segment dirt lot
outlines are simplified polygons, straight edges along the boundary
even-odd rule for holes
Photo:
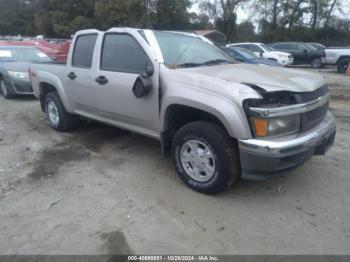
[[[350,254],[350,101],[333,99],[331,107],[337,119],[338,132],[335,144],[326,157],[315,157],[308,163],[285,176],[263,181],[242,181],[230,190],[218,196],[207,196],[190,191],[176,176],[170,159],[163,159],[157,142],[113,128],[95,124],[86,124],[72,134],[59,134],[48,128],[39,107],[38,101],[33,99],[20,99],[9,101],[0,99],[0,254],[118,254],[122,253],[173,254],[336,254]],[[349,81],[343,89],[350,88]]]

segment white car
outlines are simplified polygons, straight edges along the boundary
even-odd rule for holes
[[[277,51],[274,50],[268,46],[262,43],[237,43],[233,44],[230,44],[226,46],[229,47],[234,47],[232,46],[238,47],[245,48],[255,53],[257,56],[268,59],[273,60],[279,63],[284,66],[288,66],[292,64],[293,64],[294,60],[293,56],[289,53]]]

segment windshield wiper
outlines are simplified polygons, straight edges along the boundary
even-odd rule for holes
[[[214,59],[216,60],[212,60],[202,63],[186,62],[188,63],[177,64],[171,65],[171,68],[175,68],[173,69],[180,68],[186,68],[195,67],[206,66],[222,64],[230,64],[234,63],[228,60],[222,59]]]
[[[188,68],[191,67],[198,67],[203,65],[201,63],[197,63],[189,62],[190,63],[185,63],[177,65],[175,66],[178,67]]]
[[[216,60],[212,60],[202,63],[202,65],[211,65],[226,64],[230,64],[234,63],[230,61],[225,59],[214,59]]]
[[[203,63],[202,65],[212,65],[227,64],[232,64],[234,63],[230,61],[225,59],[213,59],[215,60],[211,60]]]

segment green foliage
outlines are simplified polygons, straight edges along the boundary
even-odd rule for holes
[[[350,0],[0,0],[0,35],[35,35],[42,34],[49,37],[58,37],[67,38],[78,30],[90,28],[105,30],[113,27],[122,26],[171,30],[200,30],[215,29],[225,33],[229,42],[246,41],[262,41],[266,42],[287,40],[310,41],[317,41],[325,43],[350,43],[350,20],[337,18],[335,14],[339,14],[346,3],[350,4]],[[249,20],[238,24],[236,12],[239,7],[251,14]],[[193,4],[197,4],[200,12],[189,12]]]
[[[253,0],[251,6],[251,10],[254,14],[254,20],[259,26],[259,36],[262,41],[267,42],[288,40],[297,41],[315,41],[330,45],[334,43],[341,45],[349,45],[350,39],[349,35],[350,33],[349,20],[345,19],[338,19],[336,14],[342,13],[342,7],[350,4],[350,0]]]
[[[42,34],[52,37],[68,37],[78,30],[92,27],[104,30],[114,26],[147,27],[161,29],[188,29],[197,26],[201,27],[209,25],[209,18],[203,15],[196,17],[193,25],[190,20],[194,16],[187,11],[191,7],[192,1],[188,0],[0,0],[0,35],[15,34],[21,34],[25,35],[36,34]]]

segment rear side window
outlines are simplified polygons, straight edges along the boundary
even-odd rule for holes
[[[280,44],[275,47],[281,50],[295,50],[294,46],[292,45],[294,44]]]
[[[91,68],[92,64],[94,50],[97,38],[97,34],[91,34],[89,35],[82,35],[77,38],[74,49],[72,65],[78,67]]]
[[[129,73],[143,73],[149,61],[148,57],[144,51],[138,43],[131,35],[125,34],[106,34],[104,39],[102,52],[101,59],[101,70],[112,71],[124,72]]]

